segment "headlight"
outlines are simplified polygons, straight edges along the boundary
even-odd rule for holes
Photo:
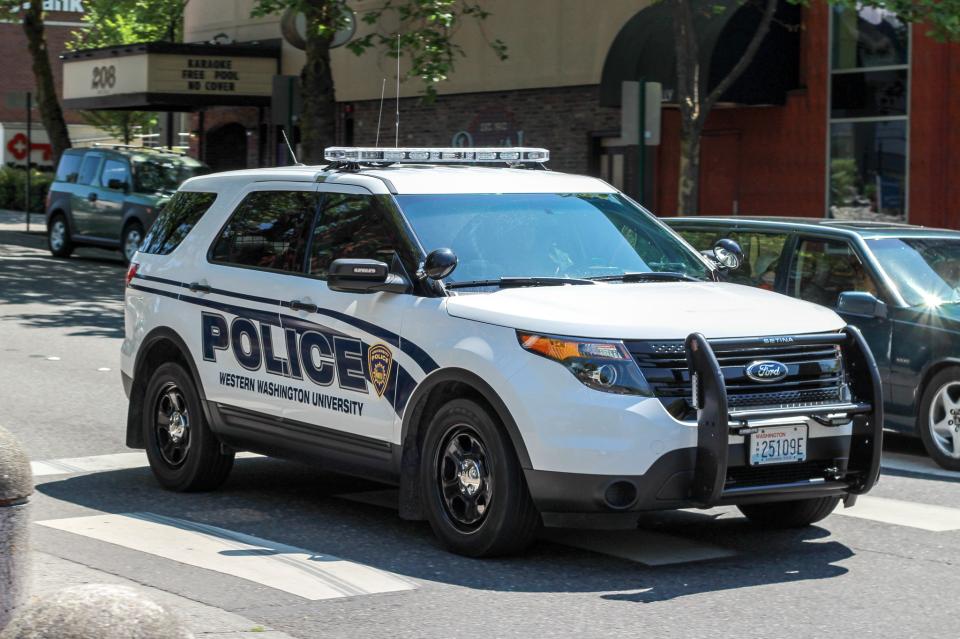
[[[591,340],[534,334],[517,331],[517,335],[521,347],[528,351],[562,364],[585,385],[591,388],[610,393],[635,395],[654,396],[635,361],[622,342],[613,340]]]

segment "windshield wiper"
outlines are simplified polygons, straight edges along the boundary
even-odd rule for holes
[[[445,288],[449,289],[475,287],[488,287],[493,286],[501,288],[533,287],[538,286],[585,285],[596,284],[592,279],[569,278],[559,277],[503,277],[498,279],[478,280],[473,280],[445,283]]]
[[[626,283],[664,281],[683,281],[702,282],[703,280],[683,273],[675,272],[633,272],[624,274],[599,276],[588,278],[593,281],[622,281]]]

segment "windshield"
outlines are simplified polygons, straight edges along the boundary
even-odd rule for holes
[[[135,191],[144,193],[165,192],[175,192],[184,181],[206,171],[205,165],[189,157],[169,155],[148,156],[140,155],[131,158],[132,171]]]
[[[944,303],[960,303],[960,238],[926,238],[908,239],[890,238],[884,239],[868,240],[868,245],[884,270],[909,305],[914,306],[922,305],[935,306]]]
[[[668,231],[648,213],[618,194],[476,194],[398,195],[397,200],[426,250],[447,247],[458,255],[458,267],[449,281],[454,282],[495,280],[506,277],[528,277],[599,278],[641,272],[673,272],[697,278],[707,278],[710,270],[694,251]]]

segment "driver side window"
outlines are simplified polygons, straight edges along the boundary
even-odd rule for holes
[[[390,264],[397,253],[398,239],[393,227],[385,218],[374,196],[364,195],[331,193],[326,195],[314,228],[308,264],[308,274],[324,280],[330,265],[335,259],[374,259]]]
[[[788,295],[832,308],[836,307],[840,293],[851,291],[867,292],[879,297],[879,292],[874,280],[847,242],[816,239],[801,239],[791,262],[788,284]]]

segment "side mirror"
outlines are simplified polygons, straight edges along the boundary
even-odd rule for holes
[[[719,239],[713,247],[713,258],[720,267],[725,270],[735,270],[739,268],[743,262],[744,258],[743,252],[738,243],[730,239]]]
[[[114,190],[118,190],[126,192],[128,188],[128,184],[125,180],[113,179],[108,179],[108,188]]]
[[[887,318],[887,305],[872,294],[867,292],[851,291],[843,292],[839,295],[836,311],[840,313],[875,318]]]
[[[431,251],[427,256],[421,269],[423,275],[434,280],[441,280],[447,277],[454,271],[458,264],[458,259],[455,253],[449,248],[442,248]]]
[[[380,261],[368,259],[336,259],[330,265],[327,275],[327,285],[333,291],[366,293],[381,292],[404,293],[410,289],[410,283],[402,276],[390,273],[388,265]]]

